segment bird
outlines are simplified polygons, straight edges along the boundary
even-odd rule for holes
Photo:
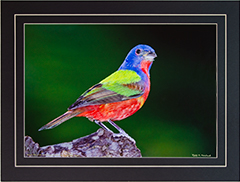
[[[132,115],[136,112],[142,107],[146,100],[149,94],[150,90],[150,70],[153,62],[157,55],[154,49],[148,45],[144,44],[139,44],[131,49],[127,55],[125,59],[117,71],[114,72],[104,79],[98,83],[94,85],[87,90],[69,107],[65,113],[41,127],[38,131],[47,129],[51,129],[70,119],[74,117],[85,117],[94,122],[101,127],[106,130],[111,132],[116,135],[113,131],[108,128],[103,122],[108,122],[115,128],[119,131],[119,135],[127,136],[132,142],[136,143],[134,139],[127,134],[123,129],[118,126],[115,122],[116,121],[122,120]]]

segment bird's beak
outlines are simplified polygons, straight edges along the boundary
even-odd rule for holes
[[[145,59],[150,61],[154,61],[154,58],[158,56],[157,55],[155,52],[150,51],[143,54],[143,55]]]

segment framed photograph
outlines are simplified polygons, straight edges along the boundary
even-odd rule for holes
[[[149,181],[154,180],[184,181],[191,180],[240,180],[236,174],[239,169],[239,44],[239,19],[237,6],[240,2],[98,2],[11,2],[3,1],[2,6],[2,117],[2,180],[16,181],[21,180],[40,180],[44,181],[59,180],[71,181],[98,180],[138,181],[145,180]],[[139,156],[129,157],[109,156],[89,157],[84,153],[82,157],[76,156],[26,156],[26,137],[31,137],[32,149],[69,142],[82,137],[89,136],[98,130],[100,126],[93,122],[95,116],[85,114],[81,117],[74,117],[55,128],[48,130],[38,131],[42,126],[66,112],[71,105],[83,94],[93,88],[104,79],[118,70],[124,61],[129,59],[130,52],[138,45],[149,48],[155,55],[147,72],[142,71],[147,75],[149,92],[147,99],[142,102],[141,109],[129,117],[114,122],[136,141],[134,145],[139,152]],[[102,122],[115,133],[119,132],[110,123]],[[142,97],[143,93],[132,98]],[[138,56],[135,49],[134,56]]]

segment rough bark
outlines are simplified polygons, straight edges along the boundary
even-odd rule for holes
[[[100,128],[96,132],[84,137],[79,138],[72,141],[58,144],[41,147],[39,147],[39,144],[34,142],[30,136],[25,136],[25,157],[142,157],[140,151],[132,140],[124,136],[116,136],[111,133]]]

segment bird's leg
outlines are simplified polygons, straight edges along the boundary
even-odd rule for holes
[[[122,135],[126,137],[132,141],[133,141],[135,145],[136,141],[125,132],[125,131],[112,121],[110,120],[107,121],[121,133],[118,134],[112,133],[116,136]]]
[[[113,133],[113,131],[111,130],[101,122],[96,120],[94,120],[94,122],[104,129],[108,131]]]

